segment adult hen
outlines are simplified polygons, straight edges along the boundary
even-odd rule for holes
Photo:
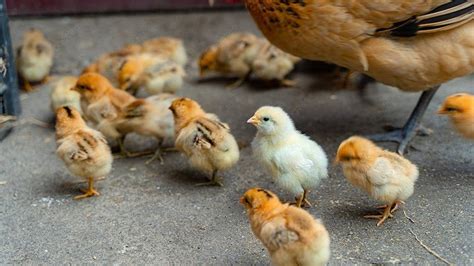
[[[385,84],[397,87],[405,91],[424,91],[416,107],[403,128],[386,134],[375,135],[371,138],[377,141],[394,141],[399,143],[398,152],[403,153],[406,147],[415,134],[420,121],[429,103],[441,84],[452,79],[470,74],[474,71],[474,0],[381,0],[377,1],[367,0],[354,1],[350,0],[245,0],[246,5],[262,33],[275,45],[284,51],[302,58],[330,62],[367,75]]]

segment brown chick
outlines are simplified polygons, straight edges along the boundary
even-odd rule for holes
[[[187,61],[187,56],[185,48],[182,41],[179,39],[171,37],[160,37],[145,41],[142,45],[142,52],[149,53],[155,53],[168,59],[170,59],[182,66],[186,65]]]
[[[146,162],[147,164],[156,159],[159,159],[161,163],[163,163],[162,152],[163,152],[162,145],[166,140],[174,141],[175,132],[173,115],[169,108],[171,104],[177,97],[171,94],[162,94],[151,96],[145,99],[137,99],[125,107],[120,113],[115,121],[114,120],[115,127],[120,134],[125,136],[126,134],[134,132],[142,136],[147,136],[154,137],[158,142],[158,147],[153,157]]]
[[[94,62],[89,65],[83,69],[82,73],[91,73],[91,72],[100,74],[107,78],[111,82],[114,87],[119,85],[117,76],[120,68],[124,63],[126,59],[129,55],[128,52],[124,52],[116,51],[118,52],[113,52],[102,55]]]
[[[324,226],[320,221],[313,218],[309,213],[302,209],[286,204],[282,204],[276,195],[269,191],[259,188],[249,189],[240,200],[247,210],[250,222],[251,228],[255,236],[260,240],[270,253],[272,264],[278,266],[296,265],[305,266],[311,266],[326,265],[330,256],[330,240],[328,232]]]
[[[105,139],[101,133],[88,127],[82,118],[79,112],[72,107],[64,106],[57,109],[56,114],[56,125],[57,153],[58,157],[62,159],[71,173],[82,178],[87,179],[88,183],[88,189],[84,191],[84,194],[74,197],[74,199],[82,199],[100,194],[94,188],[94,180],[104,177],[110,173],[113,159],[108,145]]]
[[[118,131],[116,127],[116,120],[120,112],[128,105],[135,101],[136,98],[124,91],[114,88],[106,78],[99,74],[95,73],[85,73],[79,77],[77,82],[73,90],[77,91],[81,96],[81,107],[86,119],[90,122],[103,134],[109,139],[117,140],[123,155],[127,155],[123,143],[125,136]]]
[[[201,78],[209,72],[214,72],[228,75],[237,76],[239,79],[234,83],[229,86],[232,87],[238,87],[251,73],[252,67],[252,63],[258,52],[260,47],[259,40],[254,34],[248,33],[233,33],[220,39],[217,44],[213,45],[201,54],[198,64],[199,64]]]
[[[438,114],[447,115],[455,127],[463,136],[467,138],[474,139],[474,95],[466,93],[459,93],[450,96],[446,98],[444,102],[438,111]]]
[[[407,91],[424,91],[417,105],[409,119],[402,128],[386,134],[371,136],[374,141],[392,141],[400,143],[398,152],[403,153],[409,142],[415,135],[421,119],[440,84],[455,78],[474,73],[474,1],[470,0],[451,1],[447,0],[392,0],[374,1],[370,0],[350,1],[328,0],[303,0],[295,1],[245,0],[245,4],[259,28],[269,41],[284,51],[305,59],[329,62],[369,76],[380,82]]]
[[[162,64],[168,60],[162,56],[151,53],[143,53],[139,54],[133,55],[127,57],[119,68],[117,76],[118,80],[119,87],[121,90],[125,90],[135,95],[138,90],[143,84],[144,80],[143,79],[145,73],[147,69],[153,66],[158,64]]]
[[[195,168],[204,172],[211,173],[211,181],[206,183],[198,184],[199,185],[222,185],[217,175],[218,171],[229,169],[236,164],[239,158],[239,149],[236,141],[230,132],[230,127],[226,124],[221,122],[217,116],[213,114],[205,112],[198,103],[188,98],[181,98],[173,101],[170,107],[174,117],[176,136],[175,146],[180,151],[187,156],[191,165]]]
[[[383,213],[379,215],[367,215],[366,218],[379,219],[377,226],[382,225],[388,217],[392,217],[392,213],[399,208],[400,205],[413,194],[415,181],[417,180],[419,173],[417,167],[407,159],[395,153],[381,149],[369,140],[358,136],[354,136],[341,143],[338,149],[335,162],[341,164],[344,174],[349,182],[355,186],[365,191],[373,198],[385,203]]]
[[[52,45],[45,37],[41,31],[35,29],[31,29],[24,33],[22,43],[17,49],[17,69],[21,81],[23,85],[23,89],[27,92],[33,90],[31,83],[45,82],[52,68],[54,52]]]

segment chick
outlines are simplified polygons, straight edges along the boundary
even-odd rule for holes
[[[254,125],[257,129],[257,133],[252,143],[252,147],[254,155],[259,162],[268,170],[278,185],[287,190],[294,195],[296,195],[296,206],[300,207],[307,203],[311,206],[310,202],[306,198],[310,190],[318,186],[319,182],[328,177],[328,161],[324,150],[307,136],[296,130],[293,121],[285,111],[279,107],[265,106],[258,109],[254,115],[246,122]]]
[[[182,66],[186,65],[187,61],[187,56],[185,48],[182,41],[180,39],[169,37],[158,37],[160,38],[151,39],[143,42],[142,47],[142,52],[155,53],[160,55],[168,59],[170,59]]]
[[[79,77],[73,90],[77,91],[81,96],[81,106],[85,116],[89,122],[93,124],[96,128],[109,139],[112,139],[117,141],[121,149],[122,154],[126,155],[126,153],[123,143],[125,136],[116,130],[116,120],[121,110],[122,110],[137,99],[126,92],[116,89],[115,89],[105,77],[96,73],[85,73]]]
[[[415,181],[417,180],[419,173],[417,167],[408,160],[396,153],[384,150],[378,147],[369,140],[358,136],[354,136],[341,143],[338,149],[335,162],[341,163],[344,174],[349,182],[355,186],[365,191],[372,197],[387,204],[381,207],[385,210],[379,215],[367,215],[366,218],[379,219],[377,226],[382,225],[388,217],[392,217],[392,213],[399,208],[400,205],[413,194]]]
[[[68,106],[72,107],[77,110],[81,115],[82,113],[80,99],[80,95],[78,92],[71,90],[75,85],[77,81],[77,77],[73,76],[64,76],[55,83],[54,87],[51,91],[50,97],[51,101],[51,109],[54,111],[63,106]]]
[[[450,96],[446,98],[443,104],[438,111],[438,114],[447,115],[455,127],[463,136],[467,138],[474,139],[474,95],[466,93],[459,93]]]
[[[23,88],[27,91],[31,91],[33,89],[30,83],[42,82],[46,80],[50,72],[53,62],[54,51],[52,45],[45,37],[41,31],[35,29],[31,29],[24,33],[22,43],[17,49],[17,70],[23,84]]]
[[[275,194],[266,190],[259,188],[249,189],[240,200],[247,210],[252,230],[254,234],[264,245],[270,253],[272,264],[277,266],[282,265],[292,265],[311,266],[326,265],[330,256],[330,240],[328,232],[324,226],[320,221],[313,218],[309,213],[302,209],[286,204],[282,204]]]
[[[299,62],[301,59],[292,55],[286,53],[282,51],[276,47],[272,45],[267,41],[263,39],[261,42],[261,47],[256,57],[252,63],[252,73],[255,78],[263,80],[276,80],[281,84],[285,86],[292,86],[295,84],[294,81],[286,79],[286,77],[294,68],[295,63]]]
[[[239,149],[236,141],[230,132],[229,126],[221,122],[216,115],[205,112],[198,103],[188,98],[181,98],[173,101],[169,109],[173,112],[176,134],[176,139],[175,144],[176,148],[187,156],[191,165],[201,171],[211,173],[211,181],[206,183],[198,184],[199,185],[222,185],[217,174],[220,171],[228,169],[236,164],[239,158]]]
[[[251,73],[252,67],[251,65],[259,50],[259,39],[254,35],[250,33],[233,33],[219,40],[217,44],[211,46],[200,56],[199,63],[200,73],[201,77],[205,75],[209,72],[214,72],[228,75],[237,76],[239,79],[230,87],[238,87]]]
[[[92,72],[100,74],[107,78],[111,82],[113,86],[119,86],[118,79],[119,68],[123,65],[129,53],[124,51],[125,52],[113,52],[102,55],[94,62],[89,65],[83,69],[82,73],[88,73]]]
[[[117,75],[119,87],[121,90],[125,90],[133,94],[136,93],[143,83],[143,76],[146,70],[155,65],[164,64],[167,60],[167,59],[159,55],[151,53],[142,53],[140,54],[132,55],[127,57],[120,67]]]
[[[56,124],[57,152],[58,157],[62,159],[71,173],[88,180],[88,189],[84,191],[84,194],[74,197],[74,199],[82,199],[100,194],[94,188],[94,180],[99,178],[104,177],[110,173],[113,159],[108,144],[101,133],[88,127],[82,118],[79,112],[72,107],[64,106],[57,109],[56,114]]]
[[[166,93],[174,93],[180,89],[183,84],[183,80],[186,74],[182,66],[175,62],[170,60],[168,60],[161,63],[156,64],[150,67],[146,70],[141,78],[143,87],[148,93],[152,95],[165,92]]]
[[[122,136],[132,132],[136,133],[140,135],[154,137],[158,142],[158,147],[153,157],[145,163],[147,164],[156,159],[159,159],[163,164],[162,151],[161,145],[167,140],[174,141],[174,135],[175,133],[173,116],[169,108],[173,100],[177,99],[176,96],[169,94],[161,94],[142,99],[138,99],[126,106],[123,111],[121,111],[114,123],[117,130]]]

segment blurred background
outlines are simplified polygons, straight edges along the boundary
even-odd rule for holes
[[[208,0],[122,0],[102,0],[98,1],[94,0],[6,0],[9,16],[40,15],[56,15],[73,14],[96,13],[123,12],[151,11],[178,10],[186,10],[193,9],[210,8]],[[238,8],[243,7],[243,3],[239,0],[216,0],[214,6],[218,8]]]

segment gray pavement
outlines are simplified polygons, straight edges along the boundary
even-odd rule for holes
[[[0,264],[128,264],[267,265],[269,261],[266,251],[251,233],[246,215],[237,200],[248,188],[259,186],[272,190],[285,200],[290,200],[290,195],[279,189],[251,156],[251,148],[242,149],[239,165],[224,173],[225,187],[194,187],[195,183],[203,181],[205,177],[188,166],[185,158],[177,154],[166,154],[164,166],[157,163],[145,165],[145,158],[115,160],[111,176],[97,184],[102,196],[79,201],[71,200],[80,187],[55,154],[54,130],[24,123],[0,144],[0,182],[0,210]],[[381,85],[371,86],[368,96],[374,104],[367,104],[359,99],[355,91],[338,89],[329,72],[320,67],[315,71],[299,71],[293,76],[298,83],[298,88],[264,89],[252,82],[232,91],[224,88],[229,81],[197,82],[196,58],[201,51],[221,36],[236,31],[258,32],[247,12],[219,12],[203,13],[173,13],[77,17],[73,18],[12,19],[11,26],[13,40],[17,44],[23,31],[31,27],[42,29],[56,47],[55,75],[78,74],[91,59],[106,51],[118,48],[125,44],[163,35],[171,35],[183,38],[191,59],[185,88],[179,93],[198,100],[206,110],[218,114],[223,121],[229,123],[236,138],[243,143],[250,143],[256,131],[245,122],[258,107],[264,105],[279,105],[289,112],[298,128],[320,144],[332,160],[340,142],[351,135],[381,132],[384,124],[402,125],[417,101],[418,93],[406,93]],[[382,227],[377,228],[374,221],[361,218],[364,214],[372,212],[377,203],[347,183],[340,169],[331,166],[330,177],[310,197],[317,205],[308,211],[322,219],[330,233],[332,253],[330,264],[382,264],[399,263],[442,264],[416,241],[410,229],[427,245],[451,262],[461,265],[473,264],[473,229],[474,143],[463,139],[453,131],[447,120],[436,115],[436,108],[447,95],[461,91],[474,92],[474,75],[446,83],[435,97],[424,119],[424,124],[435,132],[430,136],[417,138],[413,143],[419,151],[408,152],[407,157],[418,165],[421,173],[413,196],[406,202],[405,211],[416,223],[409,222],[400,211]],[[30,94],[22,96],[23,118],[33,117],[51,123],[53,116],[49,108],[49,89],[47,85]],[[155,144],[151,141],[132,136],[126,143],[133,150],[147,149]],[[391,144],[382,145],[393,150],[395,146]]]

